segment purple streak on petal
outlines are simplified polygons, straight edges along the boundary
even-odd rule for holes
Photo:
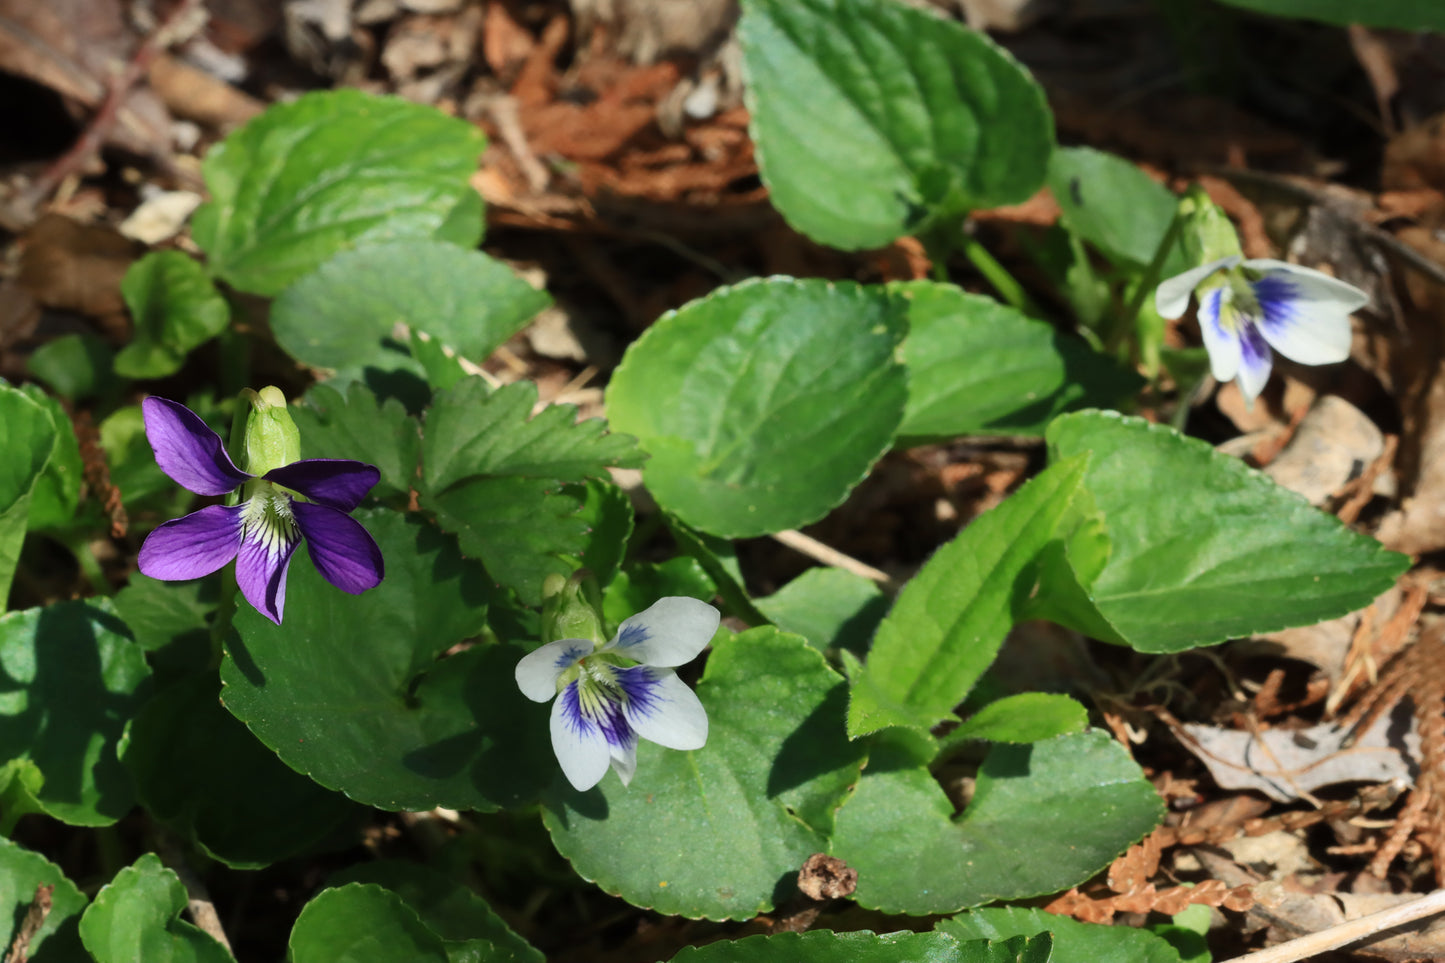
[[[333,585],[351,594],[358,594],[379,584],[384,575],[384,562],[378,546],[363,526],[342,512],[326,506],[293,501],[291,506],[311,558],[320,574]]]
[[[1252,402],[1263,389],[1268,380],[1272,366],[1273,353],[1252,319],[1245,319],[1240,328],[1240,338],[1241,358],[1238,379],[1240,387],[1247,399]]]
[[[644,664],[618,670],[615,674],[618,683],[626,697],[631,712],[640,715],[649,715],[657,708],[660,686],[656,671]]]
[[[379,481],[379,470],[375,467],[358,461],[345,459],[306,459],[270,471],[263,477],[301,494],[312,501],[345,512],[354,510],[367,493]]]
[[[168,476],[187,489],[198,494],[214,496],[229,493],[253,477],[236,468],[225,451],[220,437],[206,425],[201,418],[179,403],[153,396],[142,401],[147,438],[153,449],[157,463]]]
[[[627,721],[621,704],[616,693],[584,679],[566,687],[559,697],[562,701],[562,717],[570,729],[581,736],[598,730],[609,746],[618,750],[636,742],[636,737]],[[588,698],[581,696],[582,685],[588,685]]]
[[[242,541],[237,559],[236,573],[238,586],[245,597],[255,608],[273,622],[281,624],[284,608],[286,579],[289,562],[301,538],[297,532],[294,538],[274,540],[268,549],[267,543],[256,537],[247,538]]]
[[[1267,328],[1282,327],[1295,323],[1299,320],[1298,307],[1300,302],[1298,289],[1287,276],[1277,275],[1266,275],[1253,282],[1252,287],[1260,306],[1261,316],[1258,320],[1260,325]]]
[[[243,507],[210,506],[191,514],[162,524],[148,535],[138,556],[138,565],[143,574],[162,580],[181,580],[201,577],[216,571],[236,556],[241,544],[241,515]]]

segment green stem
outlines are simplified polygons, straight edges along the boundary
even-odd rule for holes
[[[1032,317],[1043,318],[1045,314],[1023,287],[987,250],[975,237],[965,234],[961,238],[960,250],[1007,303],[1019,311]]]
[[[91,549],[89,539],[83,535],[76,535],[66,541],[67,547],[77,560],[82,576],[96,595],[108,596],[114,594],[115,587],[105,574],[103,568]]]
[[[1182,229],[1183,221],[1182,215],[1177,213],[1156,250],[1122,316],[1114,330],[1117,336],[1135,328],[1146,297],[1156,290],[1160,282],[1164,265],[1177,240]]]

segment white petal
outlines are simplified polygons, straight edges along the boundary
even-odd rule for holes
[[[518,686],[526,697],[537,702],[545,702],[557,695],[557,682],[562,673],[593,650],[592,642],[578,639],[565,639],[546,644],[522,658],[516,666],[515,675]]]
[[[664,597],[644,611],[625,620],[620,626],[617,636],[605,647],[643,664],[670,667],[682,665],[696,657],[712,639],[719,624],[720,616],[716,608],[697,599],[685,597]]]
[[[1221,383],[1227,382],[1235,377],[1239,369],[1241,348],[1237,331],[1226,327],[1220,314],[1229,312],[1223,301],[1226,287],[1220,286],[1203,293],[1197,315],[1211,367],[1211,373]]]
[[[1240,363],[1238,375],[1238,384],[1248,403],[1251,407],[1269,379],[1272,367],[1272,355],[1269,347],[1262,339],[1252,324],[1241,330],[1240,349]]]
[[[554,752],[565,776],[577,791],[585,791],[596,785],[607,772],[611,759],[610,747],[601,727],[577,713],[575,684],[568,687],[554,703],[551,711],[550,730]]]
[[[1167,319],[1177,319],[1187,311],[1190,297],[1197,286],[1216,271],[1233,267],[1241,260],[1237,255],[1232,255],[1192,269],[1162,282],[1155,291],[1155,307],[1160,316]]]
[[[635,738],[623,746],[615,746],[611,747],[610,762],[612,770],[616,772],[624,787],[628,786],[635,774],[637,763],[636,757],[637,743]]]
[[[1245,263],[1260,271],[1264,265],[1271,265],[1265,275],[1252,283],[1261,305],[1260,331],[1268,342],[1283,355],[1302,364],[1330,364],[1348,360],[1352,338],[1349,314],[1368,302],[1368,297],[1359,289],[1315,271],[1276,261],[1257,260]]]
[[[641,666],[627,671],[631,676],[624,685],[631,697],[623,708],[628,723],[638,736],[668,748],[683,750],[699,749],[706,743],[709,719],[696,694],[671,671]],[[640,691],[633,684],[645,673],[651,683]]]

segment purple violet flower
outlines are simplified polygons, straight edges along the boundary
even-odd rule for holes
[[[553,701],[550,726],[553,748],[565,776],[578,791],[595,787],[611,766],[626,786],[634,775],[639,737],[677,750],[696,750],[705,744],[709,727],[706,712],[696,695],[671,670],[695,658],[710,643],[721,619],[715,607],[691,597],[666,597],[621,623],[616,636],[604,646],[588,639],[561,639],[544,645],[523,658],[515,668],[516,680],[525,697],[537,702]]]
[[[237,583],[244,597],[267,618],[280,625],[284,608],[286,576],[291,556],[303,536],[315,567],[332,585],[354,595],[378,585],[384,574],[382,554],[369,533],[348,515],[380,478],[378,468],[358,461],[341,459],[310,459],[294,461],[256,476],[235,468],[219,436],[183,404],[151,396],[142,403],[147,436],[161,470],[183,487],[200,495],[221,496],[244,486],[243,500],[235,506],[214,505],[158,526],[145,540],[137,562],[142,573],[161,580],[183,580],[207,576],[235,558]]]

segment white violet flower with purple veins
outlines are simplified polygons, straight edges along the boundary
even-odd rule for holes
[[[1369,302],[1368,295],[1356,287],[1315,270],[1272,259],[1244,259],[1233,224],[1197,187],[1181,200],[1181,246],[1197,266],[1161,283],[1155,293],[1156,310],[1164,319],[1177,319],[1187,311],[1192,294],[1199,297],[1198,317],[1213,376],[1222,383],[1234,379],[1251,405],[1270,377],[1274,351],[1298,363],[1316,366],[1348,360],[1352,337],[1350,315]]]
[[[612,767],[626,786],[635,772],[639,737],[671,749],[694,750],[704,746],[708,732],[707,715],[697,696],[671,670],[697,657],[713,638],[721,619],[715,607],[691,597],[664,597],[644,611],[623,621],[614,639],[602,645],[594,639],[566,638],[550,642],[524,657],[516,666],[516,680],[523,694],[537,703],[554,699],[549,727],[554,751],[567,779],[580,792],[594,787]]]

